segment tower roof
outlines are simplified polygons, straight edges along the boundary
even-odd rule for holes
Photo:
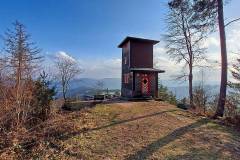
[[[162,70],[153,68],[130,68],[130,71],[138,71],[142,72],[140,71],[147,72],[151,72],[164,73],[165,71],[166,70]]]
[[[159,41],[147,39],[134,37],[129,37],[129,36],[125,38],[118,46],[120,48],[122,48],[124,44],[128,42],[128,41],[132,41],[139,42],[149,43],[153,45],[157,44],[158,42],[159,44]]]

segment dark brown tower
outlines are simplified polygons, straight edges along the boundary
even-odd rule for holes
[[[152,40],[132,37],[128,37],[123,40],[123,42],[117,47],[122,48],[122,82],[121,93],[122,97],[131,98],[155,97],[159,96],[158,95],[158,73],[162,73],[165,71],[156,69],[153,68],[153,45],[157,44],[159,41]]]

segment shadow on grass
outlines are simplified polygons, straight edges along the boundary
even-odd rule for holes
[[[224,159],[226,158],[223,158],[222,152],[213,152],[207,148],[202,147],[200,148],[190,148],[190,150],[186,153],[178,155],[171,155],[167,157],[166,158],[166,159],[171,160],[185,160],[200,159],[215,160],[222,159],[220,158]],[[228,159],[230,159],[229,156]]]
[[[127,157],[125,160],[144,160],[146,159],[159,149],[163,147],[173,141],[177,139],[186,133],[205,124],[209,122],[209,120],[207,119],[201,119],[196,122],[183,127],[179,128],[175,130],[169,134],[146,146],[140,150],[133,154]]]
[[[66,134],[59,137],[56,138],[63,140],[66,140],[72,137],[82,133],[86,133],[88,132],[95,131],[111,127],[117,125],[118,125],[129,122],[135,121],[141,119],[147,118],[160,115],[168,112],[173,112],[178,110],[173,109],[175,110],[170,110],[166,111],[158,112],[152,114],[141,116],[136,117],[134,118],[123,120],[116,121],[106,125],[94,128],[89,128],[91,129],[85,128],[79,131]]]

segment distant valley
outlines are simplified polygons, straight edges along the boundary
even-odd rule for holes
[[[98,81],[99,81],[103,82],[104,86],[103,87],[104,89],[113,90],[120,90],[121,88],[121,79],[119,78],[107,78],[101,79],[83,78],[79,78],[81,79],[76,79],[71,82],[70,87],[69,95],[68,96],[84,95],[88,94],[92,94],[92,90],[96,89],[97,85],[96,85]],[[175,81],[169,80],[160,80],[159,83],[163,84],[163,85],[168,87],[169,91],[176,95],[177,99],[181,99],[188,96],[188,89],[187,82],[185,83],[179,83]],[[213,95],[217,94],[219,89],[217,82],[210,82],[209,84],[205,85],[205,87],[210,94]],[[58,91],[61,92],[59,83],[55,83],[56,86]],[[198,84],[200,84],[200,82],[195,82],[195,86]],[[59,97],[61,96],[61,93],[60,93],[56,96]]]

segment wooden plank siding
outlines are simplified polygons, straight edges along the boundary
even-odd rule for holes
[[[119,46],[119,48],[122,48],[122,67],[121,96],[124,97],[130,98],[137,97],[147,97],[145,96],[153,97],[157,97],[158,93],[158,73],[162,73],[163,71],[162,70],[154,69],[153,66],[153,45],[159,42],[157,41],[151,40],[132,37],[128,37],[124,39],[124,40]],[[141,77],[147,77],[147,82],[143,85],[143,78]],[[146,83],[147,83],[148,86],[146,86]],[[143,86],[144,85],[144,88],[142,88]]]

